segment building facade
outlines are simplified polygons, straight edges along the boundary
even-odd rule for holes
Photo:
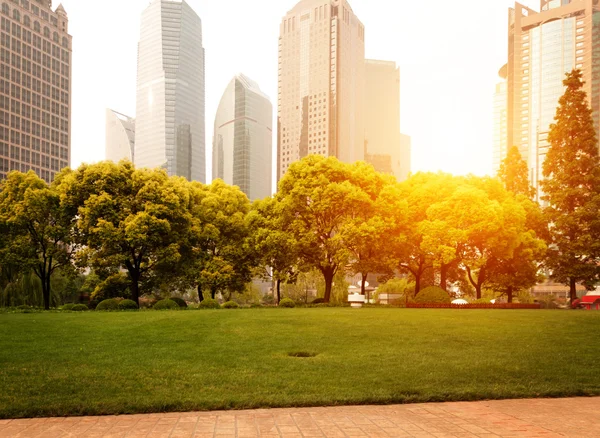
[[[273,108],[269,98],[260,89],[257,83],[245,76],[240,74],[233,78],[226,89],[220,102],[215,119],[213,143],[213,164],[212,171],[213,179],[222,179],[228,184],[238,186],[248,197],[252,201],[265,198],[272,195],[272,170]]]
[[[106,109],[106,122],[105,159],[111,161],[118,162],[124,159],[134,162],[135,132],[135,119],[109,109]]]
[[[583,74],[585,85],[597,132],[600,124],[600,5],[597,0],[541,0],[539,13],[517,2],[509,11],[509,47],[507,73],[507,146],[517,146],[528,163],[530,178],[540,197],[539,182],[542,177],[542,168],[549,145],[547,139],[550,126],[554,121],[558,102],[564,91],[563,81],[566,73],[579,68]]]
[[[53,10],[51,0],[3,0],[0,16],[1,23],[0,54],[0,181],[11,170],[27,171],[34,170],[44,181],[51,182],[58,171],[69,166],[71,153],[71,104],[72,38],[68,33],[68,16],[62,5]]]
[[[400,121],[400,71],[395,62],[374,60],[365,60],[365,161],[373,165],[377,171],[392,174],[400,181],[405,180],[410,172],[410,139],[409,144],[408,160],[401,140]]]
[[[142,14],[138,57],[135,159],[137,167],[164,167],[170,175],[182,176],[190,180],[206,182],[205,135],[205,69],[201,19],[184,0],[153,0]]]
[[[400,168],[399,181],[404,181],[408,179],[411,174],[412,170],[411,164],[412,162],[412,141],[411,137],[405,134],[400,134]]]
[[[281,178],[292,163],[310,154],[336,157],[342,161],[350,163],[364,159],[364,111],[365,29],[346,0],[301,0],[283,19],[280,26],[279,51],[278,134],[277,179]]]
[[[501,81],[497,83],[494,95],[494,104],[493,108],[494,126],[493,139],[494,143],[493,150],[493,171],[495,176],[497,174],[503,161],[506,157],[508,153],[507,128],[507,80],[507,64],[499,72]]]

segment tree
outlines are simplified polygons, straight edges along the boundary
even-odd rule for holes
[[[83,165],[75,171],[65,171],[57,177],[64,210],[73,212],[76,217],[77,237],[83,248],[77,255],[80,266],[88,266],[99,272],[116,273],[121,269],[125,269],[129,277],[132,299],[138,304],[142,288],[148,291],[152,289],[152,284],[169,280],[169,274],[180,260],[182,249],[190,231],[189,192],[186,181],[181,178],[169,177],[164,170],[136,169],[128,162],[115,163],[104,162],[93,165]]]
[[[12,260],[24,268],[31,268],[42,283],[44,307],[47,311],[50,307],[51,301],[51,280],[53,275],[58,269],[70,267],[74,248],[71,230],[71,217],[60,207],[60,197],[54,186],[50,187],[32,171],[25,174],[20,172],[11,172],[2,183],[2,189],[0,193],[0,222],[12,230],[12,238],[9,242],[8,250],[12,253]]]
[[[514,145],[508,152],[507,156],[501,163],[498,173],[498,177],[503,183],[506,190],[515,194],[516,195],[523,195],[531,198],[535,195],[535,190],[531,185],[529,179],[527,162],[523,160],[518,148]]]
[[[542,198],[547,204],[545,215],[550,225],[551,239],[546,264],[550,271],[552,279],[569,286],[571,301],[577,299],[576,286],[579,281],[591,289],[600,278],[600,218],[598,214],[600,207],[600,171],[598,149],[598,142],[591,111],[583,86],[582,73],[578,70],[574,70],[566,76],[564,83],[566,89],[564,95],[560,98],[555,118],[556,123],[551,125],[548,140],[550,147],[543,165]]]
[[[359,216],[361,210],[368,207],[370,203],[369,195],[353,181],[354,170],[358,165],[343,164],[333,157],[327,158],[315,155],[311,155],[291,165],[285,176],[281,179],[276,200],[282,205],[282,230],[291,234],[296,242],[300,258],[304,264],[321,272],[325,282],[324,302],[328,303],[331,299],[333,280],[337,273],[347,265],[350,257],[344,229],[350,221]]]

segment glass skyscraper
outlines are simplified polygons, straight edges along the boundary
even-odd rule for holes
[[[247,195],[250,200],[262,199],[272,195],[272,140],[273,132],[272,128],[273,108],[269,98],[260,89],[257,83],[245,76],[240,74],[233,78],[224,93],[217,111],[215,120],[213,144],[213,179],[221,179],[229,184],[238,186]]]
[[[106,109],[106,131],[105,148],[106,160],[117,162],[125,159],[134,162],[135,132],[135,119],[122,114],[110,109]]]
[[[163,167],[172,175],[183,176],[190,180],[206,182],[205,135],[205,69],[201,19],[184,0],[153,0],[142,14],[141,31],[138,52],[135,164],[139,167]]]

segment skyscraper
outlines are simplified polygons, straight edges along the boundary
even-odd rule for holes
[[[494,119],[494,137],[493,160],[493,171],[494,175],[498,173],[501,163],[506,157],[508,152],[507,135],[507,83],[506,79],[507,69],[507,64],[499,72],[501,81],[497,83],[494,98],[494,105],[493,109]]]
[[[134,162],[135,130],[135,119],[112,110],[106,109],[106,160],[117,162],[124,159]]]
[[[69,165],[71,141],[71,68],[72,38],[68,33],[68,16],[61,4],[53,12],[51,0],[14,1],[2,1],[0,52],[0,180],[11,170],[27,171],[32,169],[47,182],[51,182],[58,171]]]
[[[366,60],[365,77],[365,137],[366,143],[365,160],[374,166],[377,171],[392,174],[400,181],[406,179],[410,170],[410,139],[408,145],[408,162],[406,155],[402,158],[403,150],[400,128],[400,72],[395,62],[372,60]],[[404,149],[407,147],[405,142]]]
[[[523,158],[527,160],[532,184],[539,189],[542,167],[549,145],[547,139],[550,126],[554,121],[558,102],[564,91],[563,81],[566,73],[579,68],[583,74],[585,86],[597,131],[600,126],[600,5],[597,0],[541,0],[539,13],[518,3],[509,10],[509,46],[507,80],[507,100],[508,108],[507,145],[519,147]]]
[[[272,195],[272,140],[273,132],[272,128],[273,108],[269,98],[260,89],[257,83],[241,74],[234,77],[225,90],[216,114],[214,129],[213,148],[213,179],[220,178],[229,184],[239,186],[250,200],[262,199]]]
[[[346,0],[301,0],[283,19],[280,26],[279,54],[278,129],[278,180],[282,177],[292,163],[310,154],[319,154],[325,156],[334,156],[346,163],[364,159],[364,39],[364,26],[356,16]]]
[[[142,14],[140,39],[138,49],[137,97],[135,157],[136,165],[140,167],[163,167],[172,175],[182,176],[192,180],[205,182],[205,75],[201,19],[184,0],[153,0]]]

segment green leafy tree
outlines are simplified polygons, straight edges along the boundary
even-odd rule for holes
[[[84,248],[77,255],[80,266],[88,266],[99,272],[114,272],[123,269],[128,273],[132,299],[138,304],[142,284],[148,291],[156,281],[167,281],[170,268],[179,262],[184,241],[189,235],[190,222],[188,182],[181,178],[168,177],[164,170],[135,169],[131,163],[125,162],[118,163],[104,162],[93,165],[83,165],[75,171],[66,171],[57,178],[64,209],[75,213],[78,239]]]
[[[517,195],[524,195],[531,199],[534,195],[535,191],[531,185],[529,179],[527,162],[522,157],[519,150],[515,145],[508,152],[507,156],[501,163],[498,173],[498,178],[503,182],[505,189]]]
[[[282,206],[282,229],[293,236],[296,242],[300,258],[304,264],[321,272],[325,282],[324,302],[328,303],[331,299],[333,280],[337,273],[345,268],[351,256],[343,230],[347,224],[359,215],[362,209],[370,207],[370,196],[353,180],[354,170],[358,165],[350,165],[339,162],[336,158],[311,155],[293,164],[279,183],[279,191],[275,198]]]
[[[555,118],[556,123],[551,126],[548,140],[550,147],[543,165],[542,198],[547,204],[545,211],[546,218],[551,225],[551,236],[547,262],[553,280],[569,286],[572,302],[577,298],[576,285],[581,282],[591,289],[600,280],[600,201],[600,172],[597,137],[590,107],[583,86],[582,72],[577,69],[568,74],[564,82],[566,89],[559,102]]]
[[[2,189],[0,193],[0,221],[12,231],[7,250],[12,253],[11,257],[12,263],[17,263],[23,268],[31,268],[42,283],[44,307],[47,311],[51,304],[51,279],[58,270],[71,267],[72,254],[75,247],[72,240],[71,216],[60,206],[60,197],[54,186],[50,187],[32,171],[27,173],[11,172],[2,183]]]

